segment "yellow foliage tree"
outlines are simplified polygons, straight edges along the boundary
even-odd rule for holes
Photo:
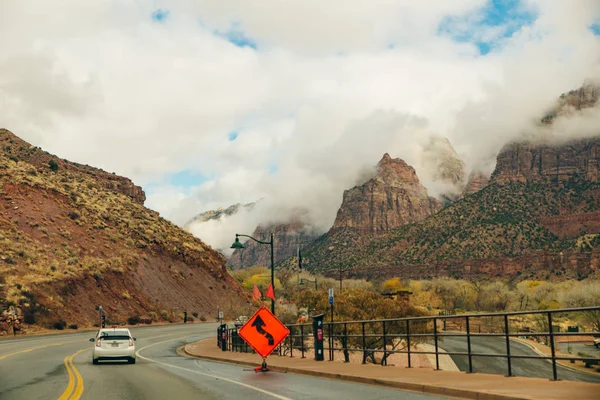
[[[385,281],[382,285],[382,292],[385,293],[394,293],[399,291],[403,289],[403,286],[401,281],[399,277],[395,277]]]

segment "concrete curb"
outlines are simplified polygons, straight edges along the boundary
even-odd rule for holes
[[[382,379],[367,378],[350,375],[337,374],[320,371],[315,371],[299,368],[281,367],[269,365],[269,369],[276,372],[285,373],[292,373],[317,377],[333,379],[351,382],[376,385],[417,392],[427,394],[448,396],[462,399],[485,400],[529,400],[529,398],[481,392],[465,389],[459,389],[426,384],[406,382],[400,382]],[[193,354],[186,348],[190,345],[185,345],[182,350],[190,357],[225,363],[252,367],[256,367],[260,365],[259,363]]]

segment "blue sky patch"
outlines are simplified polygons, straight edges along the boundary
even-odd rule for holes
[[[189,170],[184,170],[170,175],[168,175],[167,178],[168,183],[174,186],[179,187],[183,187],[187,188],[200,185],[210,179],[209,178],[196,172]]]
[[[537,19],[537,14],[532,10],[527,8],[521,0],[489,0],[483,8],[466,15],[451,16],[444,19],[438,27],[438,35],[447,36],[458,42],[473,43],[482,55],[488,54],[501,40],[510,37],[524,26],[530,25]]]
[[[278,164],[274,163],[273,163],[269,165],[268,170],[269,174],[274,175],[272,174],[276,174],[279,170],[279,168]]]
[[[244,32],[237,30],[232,30],[220,35],[225,38],[231,43],[241,48],[245,47],[249,47],[255,50],[258,48],[256,42],[245,35]]]
[[[231,131],[228,135],[228,140],[231,141],[235,141],[239,135],[239,132],[234,130],[235,131]]]
[[[255,40],[246,35],[240,27],[241,23],[239,22],[235,22],[231,25],[230,29],[225,32],[215,30],[214,34],[223,38],[227,40],[231,43],[241,48],[245,47],[249,47],[255,50],[257,49],[257,44]],[[204,26],[201,20],[199,25]]]
[[[169,12],[168,10],[158,9],[151,14],[151,16],[152,20],[156,22],[164,22],[168,18]]]
[[[600,21],[599,23],[595,23],[590,26],[589,28],[595,35],[600,36]]]

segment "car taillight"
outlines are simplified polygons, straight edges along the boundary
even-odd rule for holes
[[[99,338],[96,342],[96,347],[101,347],[101,343]]]
[[[133,347],[134,346],[134,342],[132,338],[129,338],[129,347]]]

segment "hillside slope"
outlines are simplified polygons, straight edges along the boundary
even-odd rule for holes
[[[0,130],[0,285],[0,309],[14,304],[20,308],[27,321],[46,325],[58,319],[89,326],[97,320],[96,307],[102,304],[110,321],[123,322],[133,316],[157,315],[163,319],[176,320],[184,310],[214,317],[218,305],[227,312],[248,300],[246,293],[226,272],[224,257],[188,233],[143,206],[145,196],[142,190],[127,179],[90,167],[61,160],[23,141],[7,130]]]
[[[549,274],[560,276],[585,276],[598,266],[600,254],[594,247],[595,240],[587,241],[584,247],[576,235],[561,237],[547,229],[543,222],[563,211],[572,211],[587,217],[576,219],[575,223],[588,224],[586,234],[592,233],[592,240],[600,230],[599,217],[592,211],[600,209],[600,184],[570,180],[555,188],[517,183],[503,185],[493,184],[449,206],[423,221],[400,228],[382,236],[366,238],[353,229],[340,230],[323,236],[305,251],[310,266],[328,266],[318,270],[335,272],[340,266],[354,276],[373,277],[389,275],[422,278],[440,275],[469,276],[500,276],[545,277]],[[587,258],[587,262],[581,265],[580,256]],[[568,215],[567,220],[575,219]]]

